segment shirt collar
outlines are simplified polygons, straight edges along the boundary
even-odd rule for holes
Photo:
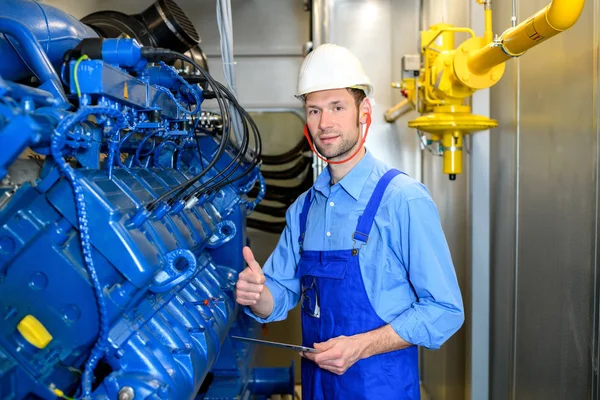
[[[356,200],[358,200],[363,187],[371,173],[375,163],[375,160],[372,154],[365,147],[366,153],[356,166],[354,166],[346,176],[338,182],[342,188]],[[330,193],[330,185],[331,177],[329,168],[325,168],[321,174],[317,178],[313,186],[315,190],[321,192],[324,196],[328,197]]]

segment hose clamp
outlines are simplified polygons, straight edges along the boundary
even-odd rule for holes
[[[518,53],[513,53],[509,51],[506,47],[504,43],[504,35],[500,37],[496,37],[491,44],[491,47],[500,47],[500,48],[504,53],[510,57],[515,58],[519,57],[525,53],[525,52]]]
[[[448,147],[444,147],[443,151],[461,151],[463,150],[462,146],[452,146]]]

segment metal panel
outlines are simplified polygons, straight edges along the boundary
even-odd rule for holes
[[[592,106],[594,72],[592,55],[593,3],[589,1],[577,25],[571,30],[532,50],[521,61],[520,120],[521,132],[518,238],[518,272],[516,321],[515,398],[564,399],[582,399],[587,397],[589,387],[592,279],[594,243],[595,203],[596,139],[593,127],[594,110]],[[519,15],[530,15],[547,5],[547,0],[519,2]]]
[[[501,81],[490,90],[491,104],[491,117],[498,120],[499,126],[491,131],[490,155],[491,171],[490,175],[491,211],[491,246],[490,253],[492,296],[491,301],[490,396],[491,400],[503,400],[510,399],[512,376],[512,358],[514,279],[516,231],[516,197],[517,99],[518,61],[508,61],[506,65],[505,73]],[[510,25],[512,0],[497,0],[493,4],[495,32],[501,32]]]
[[[492,89],[492,116],[500,120],[500,126],[492,136],[492,152],[493,234],[492,257],[493,272],[492,399],[588,399],[591,382],[591,362],[592,312],[596,217],[596,152],[595,111],[593,105],[596,77],[594,54],[594,23],[593,2],[588,2],[578,24],[569,31],[530,51],[519,60],[519,71],[511,61],[504,79]],[[496,32],[505,29],[509,22],[511,0],[494,2]],[[530,0],[518,2],[518,14],[521,20],[547,5],[547,0]]]
[[[600,26],[600,0],[594,0],[594,20],[593,41],[594,86],[593,106],[595,112],[593,122],[596,141],[596,173],[595,177],[596,189],[596,200],[594,254],[594,299],[592,305],[592,312],[593,320],[591,345],[592,349],[592,367],[589,373],[591,381],[590,399],[600,400],[600,377],[598,374],[598,368],[600,353],[599,333],[600,329],[600,316],[599,312],[600,304],[600,275],[598,269],[598,256],[600,233],[599,215],[600,207],[600,127],[599,123],[600,119]]]
[[[471,258],[467,289],[463,296],[466,304],[470,306],[470,312],[466,319],[465,324],[468,329],[467,338],[467,380],[469,384],[470,392],[466,395],[466,399],[474,399],[485,398],[489,392],[490,309],[490,131],[483,131],[472,136],[471,173]],[[474,93],[473,100],[473,113],[489,116],[490,110],[490,102],[489,90]]]
[[[471,173],[471,260],[468,277],[468,289],[464,295],[465,299],[471,310],[466,319],[467,333],[467,353],[466,357],[467,373],[465,399],[486,399],[489,392],[490,303],[490,130],[472,134]],[[490,117],[490,89],[477,91],[472,97],[472,113],[479,115]],[[483,36],[485,27],[484,18],[484,7],[478,6],[471,9],[471,27],[478,36]]]

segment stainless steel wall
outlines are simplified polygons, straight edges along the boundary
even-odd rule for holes
[[[591,395],[595,276],[596,271],[597,177],[597,65],[598,1],[587,1],[583,14],[575,27],[530,51],[519,59],[508,63],[505,77],[491,91],[492,117],[499,119],[500,127],[492,131],[491,152],[492,182],[492,304],[491,399],[588,399]],[[495,32],[500,32],[509,26],[513,0],[493,0]],[[547,0],[521,0],[516,3],[520,21],[548,4]]]

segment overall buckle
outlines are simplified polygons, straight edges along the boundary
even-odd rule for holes
[[[355,231],[352,235],[353,242],[352,255],[355,256],[357,255],[362,247],[368,243],[369,237],[369,236],[361,232],[360,232]],[[356,248],[356,244],[357,240],[355,236],[356,234],[357,233],[366,237],[366,240],[357,239],[361,242],[361,243],[358,248]]]

